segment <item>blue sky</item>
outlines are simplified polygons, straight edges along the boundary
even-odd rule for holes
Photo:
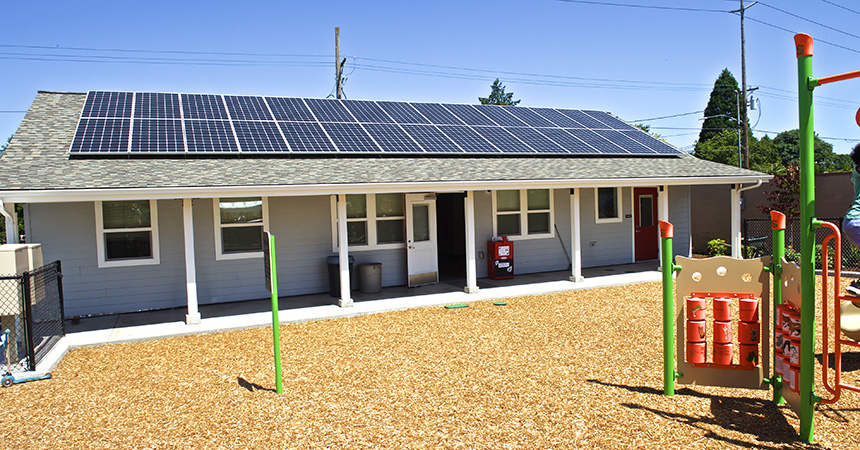
[[[4,140],[15,131],[38,90],[61,91],[113,90],[326,97],[334,88],[334,27],[341,27],[341,54],[346,58],[344,93],[350,99],[476,103],[497,76],[524,106],[606,110],[628,121],[684,114],[674,118],[645,121],[675,146],[688,150],[697,139],[702,113],[688,114],[705,109],[715,78],[726,67],[740,80],[740,23],[738,15],[725,12],[739,8],[740,0],[592,0],[354,1],[314,0],[285,2],[159,1],[135,2],[2,2],[0,14],[0,135]],[[797,127],[797,73],[792,33],[802,31],[815,37],[814,74],[819,77],[860,69],[860,15],[860,6],[849,0],[768,0],[747,10],[746,36],[747,84],[760,87],[754,94],[762,108],[749,114],[759,137]],[[860,140],[855,114],[860,106],[860,79],[818,87],[815,92],[816,132],[845,154]],[[619,7],[616,3],[651,7]]]

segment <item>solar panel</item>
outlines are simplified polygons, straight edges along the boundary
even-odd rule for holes
[[[595,133],[594,131],[586,129],[565,129],[565,131],[586,143],[597,151],[594,153],[603,154],[630,154],[625,149],[603,138]]]
[[[409,103],[433,124],[441,125],[443,124],[452,125],[461,125],[464,123],[446,109],[440,104],[421,103]]]
[[[384,101],[380,101],[376,104],[381,107],[389,116],[393,118],[396,123],[403,124],[429,124],[430,122],[408,103]]]
[[[215,153],[238,152],[238,148],[229,122],[220,120],[185,120],[185,134],[187,145],[187,151],[193,153]]]
[[[179,103],[179,94],[154,93],[135,93],[134,118],[162,118],[177,119],[181,118],[181,113]]]
[[[532,110],[553,123],[557,126],[564,128],[585,128],[583,125],[575,121],[569,117],[561,113],[554,109],[548,108],[531,108]]]
[[[575,154],[599,154],[600,152],[580,139],[577,138],[563,129],[557,128],[536,128],[536,130],[562,147],[568,152]]]
[[[323,122],[357,122],[340,101],[336,100],[318,99],[305,99],[306,103],[315,116],[318,121]]]
[[[130,119],[121,119],[83,118],[79,123],[70,149],[70,153],[106,153],[127,152],[130,123]]]
[[[556,110],[559,112],[571,118],[584,126],[580,128],[597,129],[607,129],[611,128],[607,125],[584,113],[584,112],[576,110]]]
[[[80,117],[95,118],[126,118],[131,117],[133,96],[134,94],[130,92],[113,92],[91,91],[87,94],[87,97]]]
[[[474,105],[479,111],[493,120],[497,124],[503,126],[514,126],[521,127],[528,126],[526,123],[514,116],[507,111],[508,107],[493,105]]]
[[[468,153],[499,153],[500,151],[470,127],[466,126],[446,125],[440,125],[437,127],[452,140],[458,144],[458,146]]]
[[[134,119],[131,137],[131,144],[130,151],[134,153],[173,153],[185,151],[183,138],[181,121],[176,119]]]
[[[533,149],[538,153],[545,154],[559,153],[557,154],[569,153],[565,149],[534,128],[524,127],[505,127],[505,130],[514,135]]]
[[[621,131],[622,134],[636,141],[637,142],[646,146],[656,153],[665,155],[678,154],[678,150],[661,140],[654,137],[637,129]]]
[[[242,152],[264,153],[271,152],[289,152],[289,148],[283,138],[275,122],[259,121],[233,121],[234,129]]]
[[[275,119],[281,121],[292,121],[315,122],[316,120],[302,99],[298,98],[266,97],[266,101],[270,107]]]
[[[337,151],[319,123],[311,122],[278,122],[278,125],[282,131],[292,151],[299,153],[331,153]]]
[[[273,118],[263,98],[262,97],[240,96],[223,96],[231,119],[234,120],[264,120],[271,121]]]
[[[393,120],[385,113],[386,112],[373,101],[349,100],[343,100],[342,103],[359,122],[366,123],[393,123]]]
[[[471,105],[459,104],[442,105],[444,107],[454,114],[464,122],[469,125],[475,125],[494,126],[496,124],[486,116],[481,113]]]
[[[182,94],[181,99],[184,119],[228,119],[227,113],[222,100],[221,96],[205,94]]]
[[[384,151],[393,153],[400,152],[423,152],[422,148],[412,139],[397,124],[376,124],[371,123],[362,125],[364,128]]]
[[[435,125],[407,124],[402,124],[402,128],[423,148],[425,152],[432,153],[463,153],[463,150],[453,141],[443,133]]]
[[[556,125],[545,119],[541,116],[528,108],[516,107],[507,107],[506,111],[510,113],[530,126],[537,127],[555,127]]]
[[[341,152],[353,153],[357,152],[362,153],[377,153],[381,150],[373,141],[360,125],[356,123],[322,123],[322,125],[328,135]]]
[[[586,114],[592,117],[609,126],[610,128],[620,130],[636,130],[635,127],[615,117],[608,113],[599,111],[590,111],[582,111]]]
[[[655,152],[646,146],[626,136],[619,131],[615,130],[594,130],[595,133],[614,144],[622,146],[627,151],[631,153],[642,154],[654,154]]]
[[[476,126],[471,128],[500,150],[505,153],[533,154],[536,152],[516,137],[501,127],[484,127]]]

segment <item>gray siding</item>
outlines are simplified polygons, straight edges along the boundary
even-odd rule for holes
[[[633,262],[633,228],[632,218],[628,218],[627,214],[632,216],[632,188],[620,188],[621,202],[621,213],[622,221],[613,223],[596,223],[595,189],[591,188],[580,189],[582,263],[583,267],[593,267],[616,264],[624,264]]]
[[[689,186],[673,186],[669,188],[669,222],[673,224],[674,229],[673,246],[673,251],[675,255],[690,256],[690,249],[692,236],[691,206],[690,202],[691,196],[691,190]]]

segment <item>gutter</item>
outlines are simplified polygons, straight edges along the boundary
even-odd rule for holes
[[[18,244],[18,230],[17,217],[14,213],[14,208],[12,214],[7,210],[2,198],[0,198],[0,213],[5,217],[6,241],[7,244]]]

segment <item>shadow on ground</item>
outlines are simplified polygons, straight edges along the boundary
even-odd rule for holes
[[[241,377],[237,377],[237,382],[239,386],[249,391],[249,392],[260,391],[276,392],[276,389],[267,388],[255,383],[248,382],[248,381]]]

